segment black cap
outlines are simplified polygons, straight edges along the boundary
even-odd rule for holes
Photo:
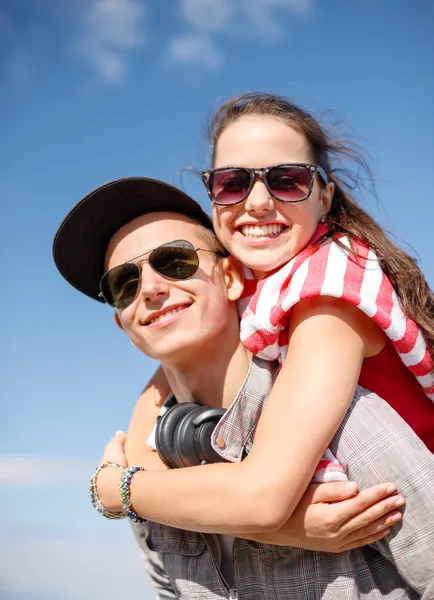
[[[182,191],[164,182],[144,177],[128,177],[109,182],[93,190],[71,209],[62,222],[55,236],[53,244],[53,253],[55,264],[62,275],[70,284],[83,293],[101,302],[99,282],[104,272],[104,257],[111,238],[119,229],[139,216],[154,212],[164,211],[181,213],[194,219],[207,228],[213,230],[211,218],[203,210],[199,204]]]

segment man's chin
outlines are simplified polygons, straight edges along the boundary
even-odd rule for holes
[[[179,341],[171,341],[170,343],[158,342],[151,344],[148,343],[140,348],[145,355],[162,363],[176,363],[184,361],[187,359],[191,345],[186,343],[185,335],[183,336],[179,336]],[[197,341],[195,345],[197,346]]]

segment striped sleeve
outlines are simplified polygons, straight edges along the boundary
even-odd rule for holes
[[[303,299],[324,296],[339,298],[356,306],[381,327],[392,342],[401,359],[414,375],[427,395],[434,401],[434,363],[430,355],[426,341],[417,324],[405,315],[398,297],[389,280],[385,275],[374,252],[364,244],[352,242],[355,253],[350,252],[350,241],[344,237],[340,240],[343,247],[329,239],[320,246],[311,247],[303,251],[285,266],[260,281],[241,322],[241,338],[245,346],[256,355],[267,360],[284,359],[287,347],[287,333],[292,307]]]

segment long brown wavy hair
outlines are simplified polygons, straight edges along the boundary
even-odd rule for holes
[[[340,246],[339,234],[345,233],[350,240],[356,238],[361,239],[375,251],[384,273],[389,279],[401,302],[406,315],[417,323],[425,336],[431,356],[434,358],[434,295],[415,259],[409,255],[391,241],[377,222],[364,211],[352,195],[353,191],[361,181],[349,168],[338,167],[340,160],[350,160],[365,173],[375,192],[375,186],[370,167],[360,151],[351,142],[334,137],[326,131],[312,115],[283,97],[269,94],[257,93],[248,93],[232,98],[220,107],[211,118],[209,126],[209,134],[212,151],[212,164],[214,165],[216,145],[221,134],[229,125],[241,117],[250,115],[269,116],[280,119],[306,138],[310,146],[315,163],[321,166],[335,186],[331,208],[326,218],[328,232],[322,239],[331,238]]]

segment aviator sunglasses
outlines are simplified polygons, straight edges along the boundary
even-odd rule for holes
[[[244,201],[250,193],[257,178],[261,179],[271,197],[282,202],[293,203],[301,202],[307,199],[312,193],[315,173],[317,173],[325,185],[329,182],[325,171],[318,165],[303,163],[290,163],[261,168],[231,167],[223,167],[202,172],[202,178],[211,201],[218,205],[226,206],[238,204]]]
[[[176,280],[186,280],[190,278],[197,272],[199,265],[198,251],[212,252],[216,254],[222,254],[216,251],[195,247],[189,242],[185,240],[175,240],[164,244],[106,272],[100,280],[100,297],[104,299],[107,304],[117,309],[123,309],[129,306],[136,297],[141,285],[142,266],[146,261],[154,271],[167,279]]]

